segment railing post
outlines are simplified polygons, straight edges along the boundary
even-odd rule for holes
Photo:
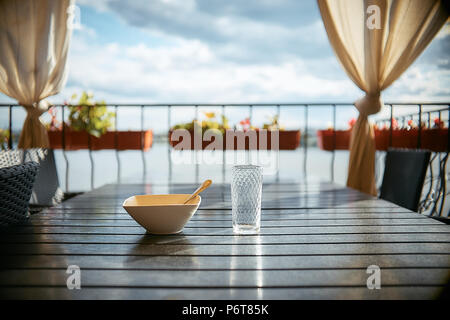
[[[65,177],[65,191],[68,192],[69,190],[69,163],[66,152],[65,125],[65,105],[61,105],[62,113],[62,130],[61,139],[62,139],[61,143],[62,151],[66,166]]]
[[[147,172],[146,165],[144,147],[145,134],[144,129],[144,105],[141,105],[141,111],[140,115],[141,119],[141,153],[143,168],[143,181],[145,184],[146,180]]]
[[[249,147],[249,150],[246,150],[245,146],[243,150],[245,158],[246,158],[246,162],[249,164],[251,164],[251,159],[250,155],[251,151]],[[253,105],[249,105],[249,119],[250,125],[253,117]],[[244,144],[245,145],[245,141]],[[250,146],[250,143],[249,144]]]
[[[394,107],[391,103],[390,108],[390,126],[389,131],[390,129],[389,136],[389,147],[392,147],[393,135],[393,109]]]
[[[418,135],[417,148],[420,149],[421,147],[421,141],[422,125],[422,106],[423,105],[419,104],[419,124]]]
[[[276,182],[279,182],[279,174],[280,170],[279,159],[279,155],[277,158],[277,168],[278,168],[276,172]],[[279,125],[280,115],[280,106],[278,103],[277,108],[277,121]],[[278,151],[279,153],[279,150]]]
[[[331,170],[331,181],[334,182],[334,171],[335,157],[336,139],[336,106],[334,103],[333,106],[333,147],[332,153]]]
[[[195,138],[195,129],[194,131],[194,140],[194,151],[193,149],[195,160],[195,179],[196,183],[199,183],[199,171],[198,154],[199,150],[196,149]],[[196,121],[200,121],[198,120],[199,118],[198,105],[195,105],[195,115]],[[202,150],[203,144],[203,133],[201,130],[201,141],[200,150]]]
[[[223,139],[222,142],[222,179],[223,183],[225,183],[226,167],[226,156],[225,152],[226,148],[226,145],[223,143],[226,135],[226,132],[225,132],[223,137],[221,138]],[[222,105],[222,116],[225,117],[225,105]]]
[[[114,108],[115,118],[114,122],[115,132],[114,141],[115,147],[115,151],[117,166],[117,182],[120,183],[121,179],[121,168],[119,152],[118,147],[118,105],[115,105]]]
[[[307,160],[308,142],[308,116],[309,105],[306,104],[305,107],[304,112],[305,110],[305,116],[304,135],[304,166],[303,168],[305,178],[307,174]]]
[[[168,168],[169,182],[170,184],[172,181],[172,164],[171,153],[170,136],[167,138],[169,139],[168,144],[168,160],[169,164]],[[171,105],[169,105],[167,106],[168,110],[168,129],[170,132],[171,126]]]
[[[92,153],[92,146],[91,135],[88,131],[87,137],[88,135],[88,149],[91,167],[91,190],[95,189],[94,188],[94,171],[95,171],[93,158]],[[88,117],[90,123],[92,106],[89,105],[88,108]]]
[[[12,121],[12,107],[13,106],[9,105],[9,131],[8,144],[8,148],[11,150],[13,147],[13,138]]]
[[[450,130],[450,105],[448,105],[448,130]],[[447,135],[448,139],[448,143],[447,152],[450,152],[450,136],[449,134]],[[439,113],[439,120],[441,120],[441,113]]]

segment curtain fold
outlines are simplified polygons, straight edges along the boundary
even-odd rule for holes
[[[383,106],[380,93],[393,83],[415,60],[424,50],[448,19],[449,14],[443,1],[435,0],[327,0],[317,0],[322,19],[331,45],[339,61],[350,78],[359,88],[365,92],[365,96],[354,103],[359,115],[351,136],[347,186],[376,196],[375,175],[375,151],[374,130],[368,120],[368,116],[379,112]],[[372,28],[373,24],[367,22],[372,19],[378,19],[379,28]]]
[[[70,25],[72,17],[70,9],[73,1],[69,0],[0,0],[0,91],[14,99],[25,108],[27,114],[19,140],[19,148],[35,148],[39,147],[48,148],[49,144],[47,133],[44,126],[40,121],[40,117],[47,109],[49,104],[44,99],[59,92],[65,83],[67,77],[66,68],[66,63],[71,33]]]

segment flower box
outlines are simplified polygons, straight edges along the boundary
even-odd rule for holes
[[[421,132],[421,146],[422,148],[437,152],[449,152],[449,143],[448,128],[433,128],[431,129],[426,129]]]
[[[279,149],[282,150],[294,150],[298,148],[300,144],[301,135],[300,130],[280,130],[279,133]],[[269,138],[268,145],[269,147],[270,145],[270,133],[268,133]]]
[[[300,130],[279,130],[279,150],[295,150],[300,144]],[[172,147],[177,149],[181,148],[176,146],[183,141],[181,137],[179,141],[172,141],[173,130],[169,130],[169,142]],[[249,139],[246,139],[244,148],[238,148],[237,141],[235,141],[233,150],[249,150]],[[271,132],[267,130],[267,150],[271,150]],[[207,146],[214,142],[214,138],[212,141],[202,141],[201,150],[205,150]],[[255,130],[257,139],[257,150],[260,150],[259,146],[259,142],[261,134],[259,130]],[[191,139],[190,144],[188,150],[195,150],[194,139]],[[222,149],[226,150],[227,141],[226,140],[226,134],[223,138],[223,142]],[[194,130],[188,130],[192,138],[193,136]]]
[[[416,129],[411,129],[409,130],[403,129],[392,130],[392,147],[397,148],[417,149],[418,141],[418,130]],[[389,135],[389,130],[388,133]]]
[[[412,129],[394,129],[392,132],[392,142],[390,145],[390,129],[375,129],[375,137],[376,149],[379,150],[386,151],[389,147],[398,148],[417,149],[418,143],[418,131],[417,127]],[[330,151],[333,150],[345,150],[349,148],[351,132],[350,130],[338,130],[334,131],[329,129],[327,130],[320,130],[317,132],[319,149]],[[448,149],[448,128],[433,128],[431,129],[423,129],[421,132],[421,149],[427,149],[436,152],[446,152]],[[334,133],[336,136],[336,144],[333,143]]]
[[[318,145],[320,149],[329,151],[336,150],[348,150],[350,144],[351,130],[336,130],[329,129],[325,130],[317,130]]]
[[[380,130],[376,129],[374,130],[375,138],[375,142],[376,150],[387,150],[389,147],[389,143],[390,131],[388,130]]]
[[[87,132],[83,131],[74,131],[66,128],[65,133],[65,150],[74,150],[89,149],[89,140],[90,138],[91,150],[115,149],[118,150],[140,150],[147,151],[151,148],[153,140],[153,134],[152,130],[142,131],[113,131],[107,132],[98,138],[93,136],[89,136]],[[51,149],[62,149],[62,130],[57,131],[48,131],[49,140]],[[117,146],[116,143],[116,136],[117,138]]]
[[[428,129],[424,128],[421,132],[421,144],[420,149],[426,149],[437,152],[445,152],[448,148],[448,128],[436,128]],[[418,145],[418,139],[419,133],[417,127],[409,130],[403,129],[396,129],[392,131],[392,147],[397,148],[417,149]],[[384,130],[376,130],[377,148],[377,150],[387,150],[389,146],[390,132],[388,128]],[[378,140],[382,140],[380,145]],[[378,133],[379,137],[377,137]],[[382,145],[382,147],[378,146]]]
[[[351,130],[336,130],[336,131],[328,129],[329,130],[320,130],[317,132],[318,140],[318,145],[320,149],[328,151],[337,150],[349,150],[351,135]],[[393,130],[393,147],[412,148],[417,145],[417,136],[405,133],[403,130]],[[389,130],[375,130],[375,144],[377,150],[387,150],[389,146],[390,132]],[[334,136],[336,137],[335,144],[334,141]]]

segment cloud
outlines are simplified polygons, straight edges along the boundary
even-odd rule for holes
[[[111,102],[150,101],[185,102],[189,101],[232,102],[302,101],[315,99],[318,97],[340,99],[351,96],[359,91],[345,76],[333,57],[311,59],[307,62],[299,58],[293,58],[280,63],[243,64],[225,59],[205,43],[198,40],[178,40],[174,46],[151,47],[143,43],[131,46],[122,45],[118,43],[111,43],[105,46],[89,41],[88,35],[80,34],[74,37],[69,62],[70,78],[62,95],[70,96],[72,90],[84,88],[93,90]],[[337,78],[331,70],[339,71],[342,75]]]
[[[354,101],[363,94],[349,79],[337,61],[329,44],[315,1],[275,0],[206,0],[202,1],[188,0],[121,1],[113,0],[101,0],[95,1],[77,0],[82,9],[83,28],[74,32],[69,59],[69,79],[66,87],[61,94],[50,99],[56,102],[61,102],[75,91],[86,89],[92,90],[98,98],[113,102],[258,102]],[[449,99],[448,84],[450,37],[444,29],[411,68],[384,93],[385,100],[418,99],[430,100]],[[132,28],[138,28],[148,34],[150,39],[169,39],[163,42],[139,40],[138,42],[127,42],[119,35],[106,37],[113,40],[104,41],[104,29],[99,27],[104,17],[132,36]],[[86,6],[94,7],[97,11],[108,15],[95,14],[95,22],[83,20]],[[117,23],[119,18],[124,24]]]
[[[309,1],[284,0],[280,1],[263,1],[259,0],[243,1],[234,0],[224,1],[166,0],[140,1],[111,1],[92,2],[90,5],[98,6],[101,10],[109,10],[127,24],[152,33],[185,40],[197,40],[207,44],[219,55],[229,60],[241,61],[245,63],[256,63],[268,61],[281,61],[292,55],[298,57],[324,57],[332,54],[315,2]]]

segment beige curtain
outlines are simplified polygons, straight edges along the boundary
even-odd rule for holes
[[[27,113],[19,141],[19,148],[49,147],[49,143],[46,131],[39,118],[47,109],[48,105],[43,99],[47,97],[58,93],[65,83],[66,77],[66,60],[69,46],[71,31],[71,10],[72,0],[0,0],[0,91],[14,99],[26,109]]]
[[[318,0],[318,4],[329,40],[338,58],[348,75],[360,89],[367,94],[362,98],[354,103],[359,112],[359,116],[352,132],[347,186],[351,187],[376,196],[375,177],[375,147],[373,127],[369,123],[367,117],[380,111],[383,105],[380,95],[381,91],[389,86],[410,66],[426,47],[444,24],[449,16],[442,2],[436,0]]]

